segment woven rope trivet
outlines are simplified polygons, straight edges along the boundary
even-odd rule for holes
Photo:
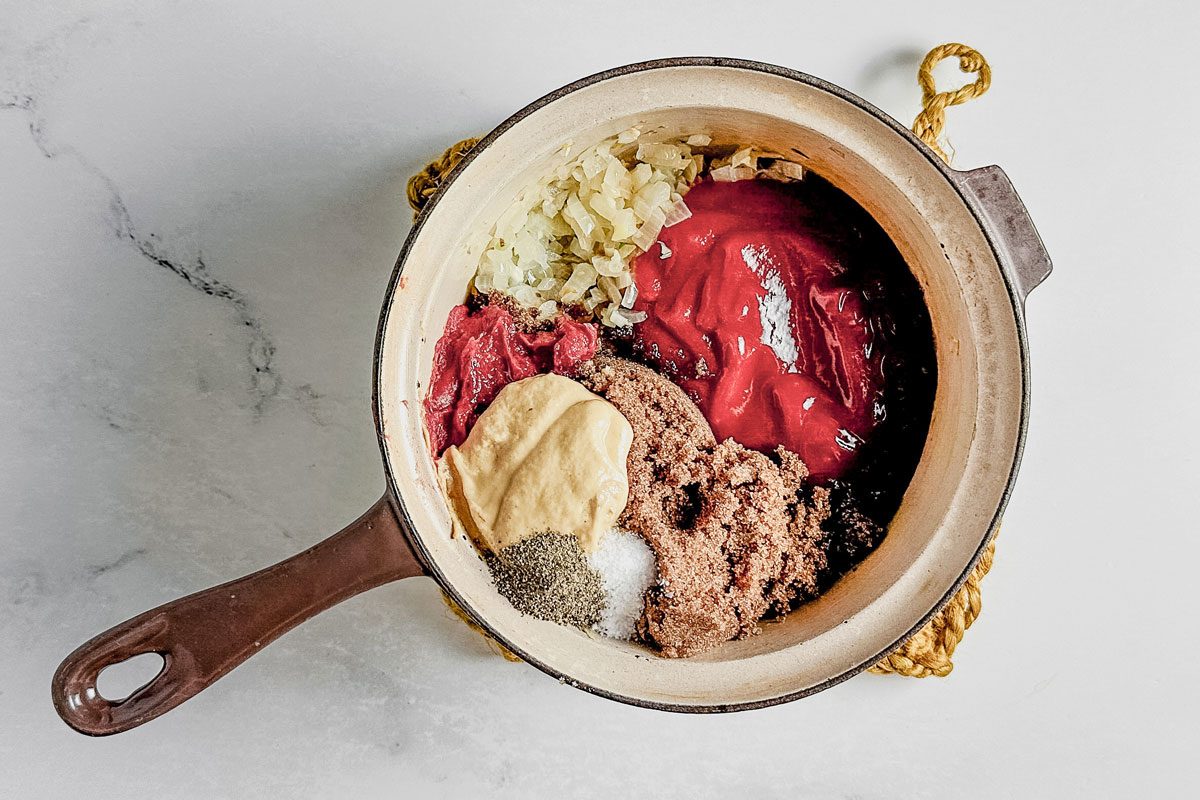
[[[912,677],[948,676],[953,668],[952,657],[956,648],[981,612],[982,604],[980,584],[992,566],[995,546],[994,535],[960,591],[924,627],[869,670],[878,674],[896,674]],[[927,54],[918,70],[918,82],[922,90],[922,109],[912,125],[912,131],[948,164],[952,158],[940,144],[945,127],[945,110],[984,94],[990,86],[991,70],[983,56],[972,48],[955,42],[937,46]],[[408,181],[407,196],[415,216],[437,192],[446,176],[480,139],[472,138],[459,141]],[[936,64],[950,57],[958,57],[961,72],[978,74],[976,80],[951,92],[937,92],[932,71]],[[522,660],[493,640],[445,593],[442,598],[455,614],[472,628],[483,635],[510,661]]]

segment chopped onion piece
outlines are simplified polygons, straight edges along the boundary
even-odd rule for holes
[[[521,284],[513,287],[510,295],[524,306],[531,307],[539,306],[538,297],[533,287],[525,284]]]
[[[590,263],[583,262],[576,265],[570,277],[563,286],[559,299],[568,303],[579,301],[589,289],[595,286],[596,272]]]
[[[615,304],[620,304],[622,300],[622,293],[615,283],[614,278],[607,276],[601,276],[598,280],[598,288],[602,290],[608,300]]]
[[[590,249],[592,240],[590,235],[594,231],[596,226],[594,218],[587,211],[577,193],[573,192],[569,195],[562,213],[564,217],[571,226],[584,249]]]
[[[603,315],[602,320],[605,324],[615,328],[626,327],[630,325],[628,318],[623,313],[619,306],[609,306],[605,311]]]
[[[670,227],[691,217],[692,213],[681,196],[676,196],[674,203],[666,213],[663,225],[666,227]]]
[[[632,190],[632,178],[630,173],[618,159],[610,157],[603,177],[602,190],[605,194],[614,197],[627,198]]]
[[[635,200],[642,200],[646,207],[655,208],[666,206],[671,203],[672,186],[667,183],[659,181],[652,181],[644,186],[639,190]],[[649,219],[648,212],[642,219]]]
[[[744,166],[734,167],[729,165],[710,170],[710,176],[714,181],[721,182],[734,182],[742,180],[748,180],[754,178],[757,172],[754,168]]]
[[[632,203],[632,210],[638,220],[644,221],[650,216],[654,208],[652,204],[648,202],[639,195],[634,197]]]
[[[636,283],[631,282],[625,289],[620,304],[621,308],[632,309],[636,301],[638,294]]]
[[[697,146],[702,147],[711,144],[712,140],[710,136],[702,134],[695,134],[688,137],[685,141],[686,144],[690,146]]]
[[[600,255],[596,256],[592,259],[592,264],[599,276],[616,277],[625,271],[625,265],[619,254],[615,254],[610,257]]]
[[[620,133],[617,137],[617,142],[621,144],[628,144],[637,140],[641,135],[640,129],[636,127],[632,127]]]
[[[635,191],[640,190],[651,178],[653,174],[653,169],[649,164],[643,163],[639,163],[630,173],[632,181],[632,189]]]
[[[712,168],[708,176],[715,182],[733,182],[735,179],[733,173],[733,168],[728,165]]]
[[[665,213],[661,207],[655,207],[650,216],[643,224],[631,241],[642,251],[647,251],[653,245],[662,229],[665,221]]]
[[[637,225],[637,221],[635,213],[629,209],[620,209],[616,217],[612,218],[612,239],[616,242],[623,242],[627,241],[636,233]]]
[[[756,167],[756,158],[751,147],[745,147],[735,152],[730,159],[730,166],[735,167],[743,166]]]
[[[768,177],[785,181],[789,180],[796,181],[802,180],[804,176],[804,169],[802,165],[793,162],[782,160],[776,160],[764,173],[764,177]]]
[[[686,163],[691,157],[689,152],[685,155],[682,149],[678,146],[666,144],[640,144],[635,158],[651,165],[676,170],[681,170],[686,167]]]
[[[620,207],[614,197],[603,193],[596,193],[588,196],[588,205],[598,214],[611,222],[624,208]]]

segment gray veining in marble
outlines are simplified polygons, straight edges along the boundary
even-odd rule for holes
[[[238,321],[248,329],[249,341],[247,362],[251,373],[251,390],[254,397],[254,408],[258,413],[280,391],[280,379],[273,369],[272,360],[275,348],[259,319],[254,316],[244,294],[211,274],[201,254],[178,256],[171,255],[169,245],[160,241],[156,233],[143,234],[137,228],[115,182],[72,146],[54,143],[34,97],[22,95],[0,103],[0,110],[6,109],[23,111],[28,117],[29,132],[36,146],[47,159],[68,157],[102,186],[109,196],[108,205],[112,217],[111,224],[113,235],[129,244],[152,265],[173,272],[191,288],[230,305]]]

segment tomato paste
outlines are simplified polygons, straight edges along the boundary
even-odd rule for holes
[[[473,312],[463,304],[452,309],[441,337],[436,344],[430,386],[424,403],[426,422],[432,450],[437,457],[449,446],[462,444],[479,415],[504,387],[512,382],[543,373],[573,375],[578,364],[593,357],[597,347],[598,337],[596,325],[576,321],[561,314],[552,330],[529,333],[519,330],[511,313],[504,306],[492,304]]]

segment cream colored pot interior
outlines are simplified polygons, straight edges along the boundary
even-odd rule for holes
[[[947,178],[910,141],[860,107],[817,86],[756,70],[718,66],[674,66],[618,75],[570,92],[534,110],[502,133],[465,168],[426,217],[407,254],[383,330],[379,367],[379,401],[386,459],[418,545],[446,586],[505,642],[536,664],[590,690],[637,703],[692,708],[761,703],[810,692],[863,668],[905,636],[956,586],[983,543],[1002,503],[1017,455],[1024,389],[1017,312],[997,262],[972,214]],[[566,156],[633,125],[660,126],[681,134],[707,133],[720,143],[750,143],[794,156],[860,202],[890,234],[925,289],[936,336],[939,377],[932,427],[918,471],[882,546],[824,596],[752,637],[687,660],[661,659],[638,647],[522,616],[498,595],[471,543],[454,538],[424,436],[421,410],[435,344],[451,307],[461,302],[489,227],[518,190]]]

